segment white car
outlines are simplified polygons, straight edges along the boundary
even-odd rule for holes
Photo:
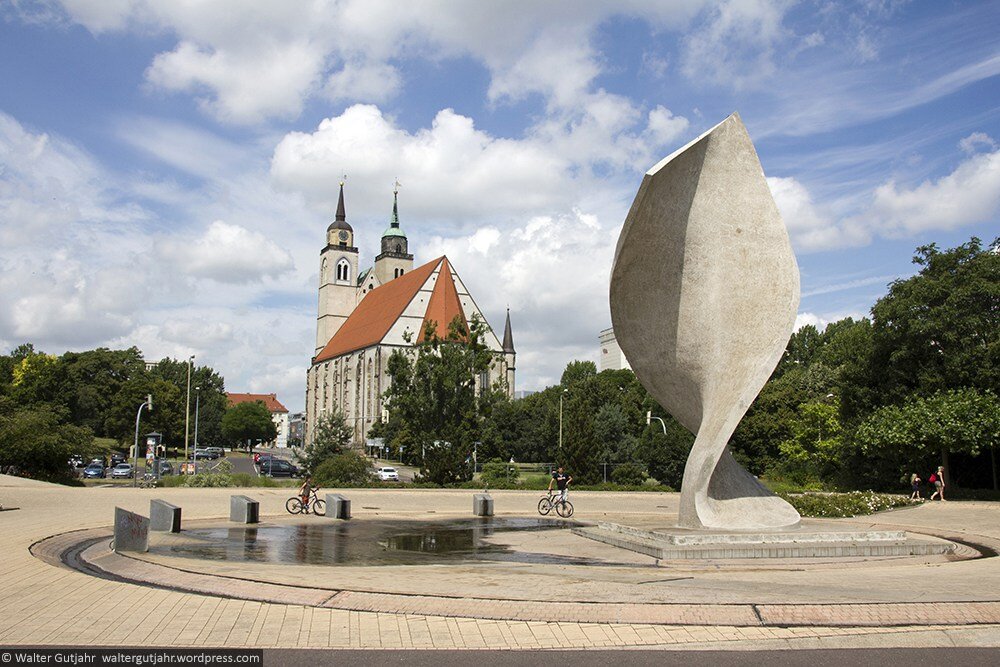
[[[382,467],[377,469],[377,476],[380,481],[399,481],[398,471],[392,467]]]
[[[123,478],[128,479],[133,476],[133,472],[132,465],[128,463],[120,463],[114,467],[111,472],[111,478],[116,479]]]

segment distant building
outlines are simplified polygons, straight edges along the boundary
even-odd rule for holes
[[[609,370],[632,369],[624,354],[619,346],[615,336],[613,328],[609,328],[600,332],[599,336],[600,352],[600,358],[598,372]]]
[[[339,410],[353,431],[352,442],[361,450],[373,423],[384,418],[383,396],[391,383],[386,366],[394,350],[408,351],[424,339],[426,325],[435,322],[437,336],[446,337],[450,323],[456,318],[469,327],[475,317],[487,326],[482,342],[494,355],[489,369],[474,379],[477,387],[501,385],[510,396],[515,388],[515,356],[509,310],[502,339],[495,334],[448,258],[443,256],[415,268],[407,237],[400,226],[395,192],[390,222],[381,239],[381,251],[370,268],[361,270],[352,226],[347,222],[342,183],[335,220],[327,229],[325,246],[320,253],[319,290],[316,343],[311,366],[307,373],[305,443],[310,443],[317,422],[326,411]]]
[[[534,390],[518,390],[513,393],[512,398],[516,400],[523,399],[538,392]]]
[[[289,429],[289,411],[277,399],[275,394],[226,393],[230,407],[243,403],[252,402],[262,402],[269,411],[277,429],[277,436],[275,440],[265,444],[282,448],[288,447]]]

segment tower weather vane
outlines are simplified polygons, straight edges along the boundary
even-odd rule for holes
[[[344,186],[347,178],[347,174],[343,174],[342,179],[339,184],[340,186]]]
[[[401,184],[398,180],[398,176],[395,180],[394,185],[394,194],[398,194],[398,190],[401,186]]]

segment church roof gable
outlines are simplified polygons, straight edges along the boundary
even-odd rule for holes
[[[453,278],[450,265],[446,257],[441,262],[440,272],[426,310],[422,327],[417,338],[418,342],[425,340],[426,325],[430,322],[435,323],[436,333],[439,338],[444,339],[448,336],[450,323],[458,316],[462,319],[463,327],[467,329],[465,325],[466,318],[459,300],[457,289]]]
[[[442,257],[421,266],[370,291],[314,360],[314,364],[323,361],[380,343],[437,267],[447,260]]]

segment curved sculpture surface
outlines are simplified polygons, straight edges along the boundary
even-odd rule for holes
[[[770,492],[736,462],[728,450],[729,438],[779,361],[793,328],[799,300],[799,273],[786,230],[769,189],[755,150],[739,114],[735,114],[655,166],[645,175],[619,237],[611,279],[610,304],[615,335],[640,382],[663,407],[696,436],[684,470],[679,517],[680,526],[752,530],[787,528],[798,525],[799,515],[790,505]]]

